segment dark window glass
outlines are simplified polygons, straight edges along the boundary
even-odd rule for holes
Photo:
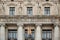
[[[11,16],[14,15],[15,11],[15,7],[10,7],[10,11],[9,12],[11,13],[9,13]]]
[[[8,30],[8,40],[17,40],[17,30]]]
[[[34,36],[35,38],[34,34],[35,36],[35,31],[36,30],[32,29],[31,30],[25,29],[25,40],[34,40]],[[31,32],[30,34],[28,33]],[[27,30],[28,30],[28,31],[27,32]]]
[[[15,0],[10,0],[13,1]]]
[[[42,40],[52,40],[52,31],[50,30],[43,30],[42,33]]]
[[[50,0],[45,0],[48,1]]]
[[[50,15],[50,7],[45,7],[44,10],[44,14],[46,15]]]
[[[28,29],[25,29],[25,40],[29,39],[28,38]]]
[[[35,30],[33,29],[31,29],[32,33],[32,40],[34,40],[35,34]]]
[[[27,13],[28,15],[32,15],[33,9],[32,11],[32,7],[27,7]]]
[[[28,31],[26,28],[25,31]]]

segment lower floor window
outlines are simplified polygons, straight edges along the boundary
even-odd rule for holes
[[[34,40],[35,32],[35,30],[33,29],[29,30],[25,29],[25,40]]]
[[[35,30],[33,29],[29,30],[25,29],[25,40],[34,40],[35,38]],[[42,30],[42,40],[52,40],[52,30]],[[8,30],[8,40],[17,40],[17,30]]]
[[[17,30],[8,30],[8,40],[17,40]]]
[[[43,30],[42,33],[42,40],[52,40],[52,30]]]

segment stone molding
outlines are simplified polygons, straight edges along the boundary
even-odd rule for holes
[[[17,23],[18,28],[19,27],[23,27],[23,24],[21,23]]]
[[[4,22],[3,24],[0,24],[0,27],[5,27],[5,26]]]
[[[37,26],[41,26],[43,24],[36,24]]]
[[[57,27],[55,26],[59,27],[60,25],[58,24],[54,24],[54,27]]]

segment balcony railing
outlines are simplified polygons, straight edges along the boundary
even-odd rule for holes
[[[36,16],[31,17],[23,16],[25,17],[21,16],[20,17],[18,16],[14,17],[10,17],[6,16],[7,17],[2,17],[0,18],[0,22],[9,22],[7,23],[12,22],[12,23],[15,22],[30,22],[28,23],[33,22],[31,23],[36,22],[34,23],[39,22],[37,23],[41,22],[39,23],[43,22],[41,23],[47,22],[45,23],[51,22],[49,23],[59,22],[59,20],[54,17],[50,16],[52,17],[46,17],[42,16],[38,17],[40,16],[36,17]]]

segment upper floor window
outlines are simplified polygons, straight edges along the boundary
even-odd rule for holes
[[[14,15],[15,11],[15,7],[10,7],[9,14],[9,15],[13,16],[11,15]]]
[[[33,11],[33,8],[31,7],[27,7],[27,13],[28,15],[32,15]]]
[[[52,30],[43,30],[42,33],[42,40],[52,40]]]
[[[44,10],[44,14],[46,15],[50,15],[50,7],[45,7]]]

